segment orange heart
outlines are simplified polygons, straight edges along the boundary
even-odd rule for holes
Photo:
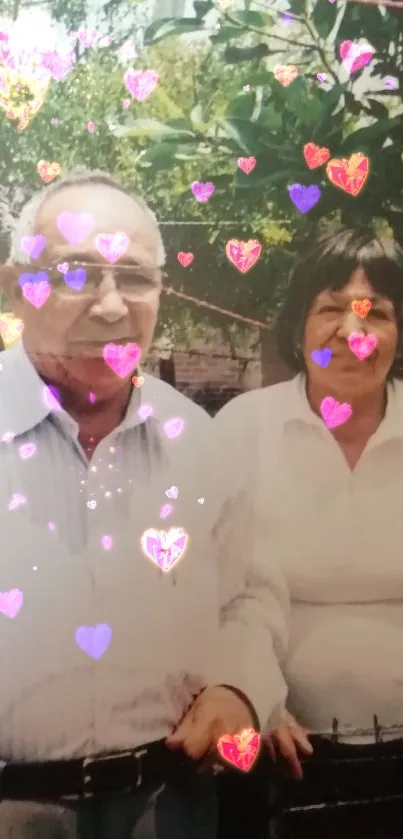
[[[144,383],[144,378],[143,376],[137,377],[138,376],[133,376],[132,378],[132,382],[136,388],[137,388],[141,387]]]
[[[361,190],[369,174],[369,158],[364,155],[360,152],[354,154],[348,159],[333,159],[326,165],[326,174],[333,185],[356,197]]]
[[[276,65],[273,71],[275,77],[280,84],[285,87],[289,86],[292,82],[298,75],[298,68],[294,65]]]
[[[328,148],[324,147],[319,147],[311,142],[305,145],[303,149],[304,158],[307,164],[310,169],[314,169],[323,164],[328,160],[330,156],[330,152]]]
[[[355,314],[361,318],[365,318],[368,314],[371,308],[372,302],[367,298],[360,300],[353,300],[351,307]]]
[[[60,174],[61,170],[60,165],[56,162],[39,161],[37,165],[37,170],[42,179],[45,183],[49,183],[56,177]]]

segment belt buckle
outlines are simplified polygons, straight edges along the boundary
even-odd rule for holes
[[[148,750],[144,748],[129,751],[95,757],[87,757],[83,759],[82,766],[82,787],[81,798],[88,799],[95,797],[97,793],[88,788],[92,780],[91,772],[89,767],[95,764],[111,761],[127,757],[134,757],[139,763],[135,789],[137,789],[141,786],[143,781],[142,774],[142,765],[141,758],[146,755]]]

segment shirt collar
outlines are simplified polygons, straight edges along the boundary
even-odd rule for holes
[[[290,423],[297,422],[302,422],[313,427],[324,429],[324,421],[315,414],[310,406],[306,393],[306,378],[304,374],[299,374],[287,383],[287,393],[284,408],[284,427]],[[394,379],[387,384],[387,405],[384,418],[372,438],[372,442],[377,444],[392,438],[403,438],[403,381]]]
[[[19,436],[31,430],[52,414],[60,421],[69,423],[73,428],[78,426],[70,415],[57,404],[26,353],[22,340],[18,340],[12,347],[1,353],[1,361],[0,382],[3,392],[7,394],[7,398],[2,400],[0,407],[0,442],[7,442],[10,436]],[[143,377],[144,381],[139,389],[133,388],[127,411],[119,427],[122,431],[142,424],[150,420],[159,420],[158,386],[163,384],[157,379],[138,370],[138,375]],[[153,409],[148,417],[145,413],[145,405]]]

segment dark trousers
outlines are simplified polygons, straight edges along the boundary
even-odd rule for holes
[[[267,755],[262,755],[254,769],[246,775],[233,772],[218,777],[219,826],[218,839],[270,839],[357,839],[403,839],[403,740],[362,746],[341,744],[313,737],[311,741],[314,748],[314,755],[304,761],[304,777],[302,781],[290,779],[285,764],[273,765]]]
[[[262,754],[250,772],[244,774],[235,770],[218,776],[216,780],[218,797],[218,839],[269,839],[270,816],[271,812],[270,801],[270,780],[273,776],[273,766],[267,755]]]
[[[304,778],[302,782],[283,780],[279,785],[279,798],[272,817],[276,822],[276,830],[272,833],[282,839],[310,839],[318,835],[331,839],[401,839],[403,835],[403,740],[365,745],[348,745],[312,737],[311,741],[314,748],[313,756],[304,761]]]

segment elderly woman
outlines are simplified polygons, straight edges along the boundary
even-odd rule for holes
[[[363,229],[344,229],[320,235],[296,265],[277,326],[281,355],[297,375],[292,380],[239,396],[221,410],[214,420],[216,453],[222,497],[221,516],[216,528],[228,551],[253,554],[281,569],[288,583],[290,602],[288,654],[280,663],[288,688],[287,707],[281,725],[272,729],[268,739],[272,754],[281,753],[301,778],[300,756],[312,751],[306,732],[328,732],[337,718],[340,743],[367,743],[374,735],[353,736],[352,729],[373,729],[375,714],[381,727],[403,723],[403,420],[402,346],[403,252],[393,239],[382,239]],[[393,731],[388,737],[402,737],[402,732]]]

